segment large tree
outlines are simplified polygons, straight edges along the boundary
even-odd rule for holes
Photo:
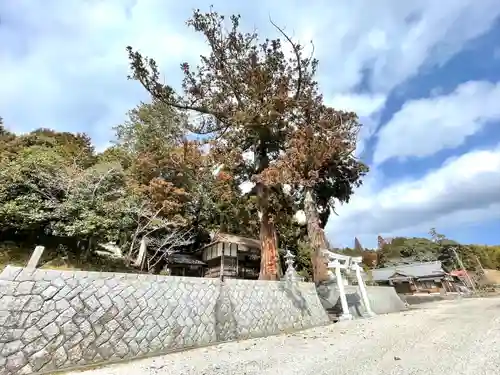
[[[357,139],[357,132],[360,126],[355,113],[338,111],[324,104],[322,95],[318,92],[317,83],[313,82],[307,86],[308,93],[300,104],[300,110],[295,117],[295,127],[285,142],[286,146],[276,162],[260,175],[268,185],[277,184],[290,184],[297,192],[297,196],[306,216],[309,240],[312,248],[312,263],[315,282],[327,280],[328,276],[324,257],[322,251],[330,247],[323,229],[336,202],[348,202],[356,186],[360,185],[362,176],[366,173],[367,167],[353,156]]]
[[[232,15],[227,22],[225,17],[212,10],[207,13],[196,10],[186,24],[203,35],[210,50],[209,54],[201,57],[201,63],[194,69],[187,63],[180,64],[184,75],[181,92],[177,92],[171,85],[161,83],[159,70],[155,61],[128,47],[132,70],[131,78],[139,80],[155,99],[180,110],[198,114],[196,121],[190,121],[190,130],[199,135],[204,135],[213,139],[212,150],[224,164],[225,169],[235,178],[241,180],[253,180],[256,184],[253,192],[256,196],[260,219],[261,261],[261,279],[273,280],[278,278],[276,222],[278,218],[276,207],[270,202],[280,195],[280,190],[258,177],[268,170],[290,144],[292,139],[297,136],[297,126],[303,125],[298,121],[304,118],[304,104],[317,99],[310,97],[316,93],[316,83],[314,79],[316,63],[312,56],[305,56],[302,46],[295,42],[273,23],[285,42],[280,39],[267,39],[259,42],[257,32],[245,33],[240,31],[240,15]],[[249,164],[245,154],[254,156]],[[302,181],[294,181],[296,186]]]

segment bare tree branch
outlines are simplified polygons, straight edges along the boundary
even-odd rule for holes
[[[157,240],[155,239],[150,239],[149,245],[153,245],[156,247],[155,252],[151,255],[147,257],[148,271],[150,271],[156,267],[160,261],[165,259],[168,263],[168,257],[174,253],[178,251],[183,247],[192,243],[195,237],[192,233],[192,228],[188,230],[175,230],[171,232],[161,239]]]
[[[115,170],[115,168],[110,168],[99,180],[96,184],[93,190],[92,195],[93,200],[95,197],[95,195],[98,189],[101,184],[109,174]]]
[[[296,92],[294,96],[295,101],[296,100],[300,97],[302,86],[303,73],[302,70],[302,63],[300,53],[300,51],[298,47],[284,31],[283,29],[276,25],[273,21],[269,15],[269,17],[270,23],[282,34],[292,47],[292,49],[296,57],[297,65],[298,76]]]
[[[137,214],[137,226],[132,239],[127,256],[127,259],[130,261],[135,244],[138,237],[141,232],[146,230],[153,221],[157,218],[159,214],[163,209],[163,206],[159,209],[153,214],[148,217],[148,221],[143,225],[141,225],[141,218],[147,217],[148,207],[147,202],[143,202]]]

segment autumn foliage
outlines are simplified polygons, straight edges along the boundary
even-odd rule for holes
[[[316,225],[309,226],[312,235],[321,237],[323,241],[317,244],[316,259],[327,245],[322,229],[327,219],[333,199],[347,201],[352,192],[351,186],[358,184],[367,168],[353,157],[359,124],[355,114],[336,111],[325,104],[315,79],[318,62],[311,54],[306,54],[303,46],[289,37],[284,30],[270,20],[280,38],[260,39],[256,32],[244,32],[240,30],[240,15],[234,15],[227,18],[211,9],[207,14],[197,9],[186,23],[190,28],[203,35],[210,50],[208,55],[200,57],[200,63],[195,68],[186,62],[180,64],[183,76],[181,92],[174,90],[172,85],[163,85],[157,65],[153,59],[145,57],[131,47],[128,48],[132,71],[131,78],[138,80],[149,92],[154,99],[183,112],[197,115],[197,120],[187,124],[192,132],[207,137],[211,142],[213,155],[239,181],[250,180],[256,184],[251,193],[256,196],[257,207],[260,213],[260,234],[262,250],[261,279],[274,279],[278,277],[276,263],[279,238],[276,228],[280,213],[275,207],[291,205],[286,199],[278,204],[280,187],[288,183],[299,193],[302,206],[307,190],[313,201],[312,205],[321,209]],[[254,156],[249,163],[241,156],[246,153]]]

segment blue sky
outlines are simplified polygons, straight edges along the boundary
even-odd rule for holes
[[[498,0],[396,0],[276,1],[233,2],[213,0],[214,8],[224,14],[241,13],[244,27],[256,27],[262,35],[274,35],[268,21],[269,15],[297,39],[306,43],[312,39],[320,62],[319,80],[327,101],[340,109],[356,110],[364,125],[357,152],[371,167],[371,171],[349,204],[337,207],[338,216],[332,217],[327,226],[327,233],[332,243],[338,246],[351,246],[356,235],[364,246],[375,246],[376,236],[425,235],[431,226],[462,242],[500,244],[500,8]],[[0,85],[0,113],[8,127],[17,132],[26,132],[42,126],[59,130],[88,132],[98,149],[104,149],[113,137],[112,127],[123,121],[128,111],[148,96],[136,82],[127,81],[128,65],[125,47],[131,45],[157,60],[168,81],[177,84],[180,78],[179,62],[194,62],[206,49],[199,37],[186,28],[184,22],[193,8],[207,9],[205,1],[129,0],[1,0],[0,5],[0,68],[3,76]]]

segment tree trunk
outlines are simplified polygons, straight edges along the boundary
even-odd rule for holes
[[[126,261],[129,266],[132,262],[132,255],[136,241],[141,230],[140,225],[141,224],[138,224],[131,240],[131,242],[127,256],[127,260]],[[145,228],[144,226],[143,231]]]
[[[274,223],[271,219],[271,216],[269,212],[268,201],[268,190],[263,184],[257,184],[257,192],[260,202],[261,213],[260,224],[261,261],[259,280],[279,280],[278,260],[277,241],[277,235]]]
[[[146,256],[147,250],[146,238],[144,237],[141,239],[139,252],[137,258],[134,263],[134,266],[139,268],[142,270],[145,263]]]
[[[323,229],[322,228],[321,223],[313,195],[312,191],[309,187],[305,192],[305,200],[304,202],[305,214],[307,222],[307,230],[310,243],[313,250],[311,255],[311,259],[313,270],[313,279],[316,284],[323,281],[329,280],[327,265],[327,261],[321,251],[329,249],[329,244],[327,240]]]
[[[258,206],[261,213],[260,224],[261,265],[260,268],[259,280],[279,280],[277,241],[277,235],[275,225],[271,217],[269,206],[269,188],[259,181],[256,185],[256,190],[258,201]],[[265,142],[260,142],[256,150],[258,168],[257,172],[260,173],[269,167],[269,158],[267,154],[267,148]]]
[[[87,248],[85,249],[84,258],[86,260],[88,260],[91,256],[93,252],[93,246],[94,244],[93,237],[90,237],[87,244]]]

